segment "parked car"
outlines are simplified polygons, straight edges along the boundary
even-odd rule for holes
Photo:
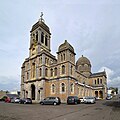
[[[3,96],[0,100],[1,101],[5,101],[5,100],[7,97],[8,96]]]
[[[20,102],[20,98],[19,97],[15,98],[17,97],[11,99],[11,103],[19,103]]]
[[[68,96],[67,100],[67,104],[80,104],[81,101],[80,100],[77,96]]]
[[[82,98],[79,98],[81,103],[84,103],[84,97],[80,97]]]
[[[32,102],[31,98],[22,98],[24,99],[20,99],[19,103],[22,104],[32,104]]]
[[[10,103],[11,101],[11,100],[8,96],[5,100],[6,103]]]
[[[59,97],[48,97],[43,100],[39,102],[41,103],[39,104],[44,105],[49,105],[47,104],[51,105],[49,104],[54,105],[60,105],[61,103],[61,101]]]
[[[14,103],[19,103],[20,102],[20,98],[15,98],[14,101]]]
[[[108,94],[106,98],[106,100],[111,100],[112,99],[112,95],[110,95]]]
[[[95,103],[95,97],[87,96],[89,97],[85,97],[84,99],[84,103]]]

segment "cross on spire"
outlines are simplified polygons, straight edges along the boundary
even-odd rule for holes
[[[40,17],[39,21],[45,22],[44,21],[43,16],[43,12],[42,11]]]

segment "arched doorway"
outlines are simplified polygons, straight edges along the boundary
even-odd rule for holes
[[[99,94],[100,98],[104,99],[103,98],[103,91],[99,91]]]
[[[31,86],[31,96],[32,100],[35,100],[35,85],[33,83]]]
[[[98,98],[98,91],[95,91],[95,97]]]

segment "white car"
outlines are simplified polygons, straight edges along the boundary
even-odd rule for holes
[[[84,97],[80,97],[82,98],[79,98],[82,104],[83,102],[84,104]]]
[[[95,103],[95,97],[87,96],[89,97],[84,97],[84,103]]]
[[[14,103],[19,103],[20,102],[20,98],[15,98],[14,101]]]

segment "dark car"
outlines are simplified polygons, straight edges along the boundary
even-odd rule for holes
[[[31,98],[22,98],[24,99],[20,99],[19,103],[22,104],[32,104],[32,102]]]
[[[39,102],[41,103],[39,104],[44,105],[60,105],[61,103],[61,101],[59,97],[48,97],[43,100]]]
[[[67,104],[80,104],[80,99],[76,96],[68,96],[67,100]]]

